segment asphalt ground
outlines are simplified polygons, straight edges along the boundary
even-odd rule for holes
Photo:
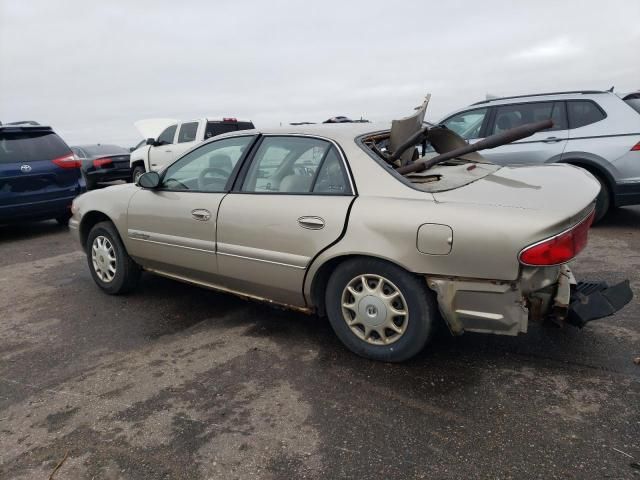
[[[326,320],[277,309],[146,274],[135,294],[119,297],[106,296],[92,283],[85,257],[66,230],[52,221],[0,228],[0,479],[46,479],[61,464],[54,479],[222,478],[486,479],[640,479],[640,368],[633,359],[640,356],[640,302],[636,300],[615,316],[589,324],[582,330],[531,326],[528,334],[514,338],[469,333],[455,339],[443,331],[416,359],[402,365],[377,363],[354,356],[338,342]],[[617,209],[602,224],[592,228],[589,247],[572,265],[578,279],[630,280],[636,295],[640,299],[640,208]]]

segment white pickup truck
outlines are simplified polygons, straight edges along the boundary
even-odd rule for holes
[[[203,119],[181,122],[176,120],[162,119],[143,120],[135,123],[138,129],[147,140],[144,144],[132,152],[130,156],[130,163],[134,182],[145,172],[153,170],[159,170],[199,143],[219,134],[240,130],[246,130],[255,128],[251,121],[239,121],[235,118],[227,118],[217,119],[203,118]],[[161,132],[158,136],[156,132]]]

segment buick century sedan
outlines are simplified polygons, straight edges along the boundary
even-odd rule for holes
[[[240,131],[215,137],[188,152],[160,172],[147,172],[135,183],[85,193],[73,202],[70,226],[86,252],[90,271],[96,284],[109,295],[132,291],[143,271],[328,318],[339,339],[352,351],[367,358],[385,361],[403,361],[415,355],[427,344],[437,323],[443,321],[454,335],[471,332],[513,335],[526,332],[530,321],[580,325],[613,313],[631,300],[628,281],[609,288],[605,283],[577,283],[567,265],[585,246],[600,185],[587,171],[568,165],[503,167],[484,161],[478,152],[464,152],[465,142],[444,127],[431,127],[414,118],[383,127],[372,124],[314,125],[284,129]]]

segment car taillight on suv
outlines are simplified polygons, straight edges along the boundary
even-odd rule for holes
[[[572,259],[586,247],[587,243],[589,229],[594,219],[595,211],[594,211],[579,223],[570,229],[553,237],[544,240],[528,247],[522,250],[519,256],[520,263],[529,266],[551,266],[565,263]]]
[[[81,167],[81,162],[74,154],[70,153],[69,154],[52,159],[51,161],[58,166],[65,169],[73,169]]]
[[[639,142],[635,144],[631,149],[631,151],[640,151],[640,142]]]

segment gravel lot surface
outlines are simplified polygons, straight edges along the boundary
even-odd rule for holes
[[[640,353],[640,207],[618,209],[591,232],[590,246],[572,266],[579,279],[631,280],[637,299],[614,317],[589,324],[584,330],[531,327],[527,336],[507,337],[468,334],[455,339],[442,332],[422,354],[406,364],[392,365],[363,360],[343,349],[325,320],[276,309],[145,274],[140,289],[125,298],[103,295],[91,280],[84,256],[66,229],[50,221],[16,227],[0,227],[0,479],[46,479],[68,453],[54,479],[128,479],[151,478],[208,479],[291,478],[566,479],[640,478],[640,367],[633,361]]]

